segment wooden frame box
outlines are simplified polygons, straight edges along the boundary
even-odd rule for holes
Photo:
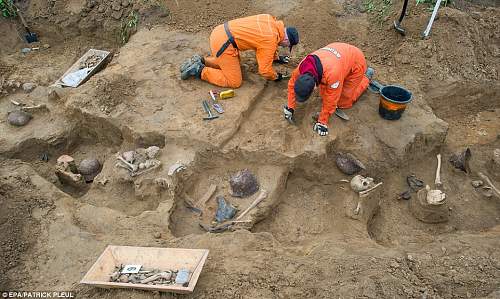
[[[183,293],[192,293],[195,287],[205,262],[208,256],[209,251],[205,249],[160,248],[150,247],[115,246],[109,245],[82,279],[80,283],[104,288],[127,288],[166,292]],[[122,264],[139,264],[146,268],[151,269],[153,268],[162,270],[175,269],[188,269],[191,273],[189,284],[186,288],[180,285],[156,285],[125,283],[110,282],[109,279],[111,273],[115,271],[115,267]]]

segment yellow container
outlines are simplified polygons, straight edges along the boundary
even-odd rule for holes
[[[221,99],[226,99],[231,98],[235,96],[235,94],[234,90],[228,90],[220,92],[219,97]]]

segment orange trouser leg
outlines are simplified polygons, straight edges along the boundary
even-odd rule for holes
[[[201,79],[210,83],[221,87],[225,87],[236,88],[240,87],[242,83],[242,75],[239,56],[224,53],[217,58],[209,57],[205,60],[206,66],[203,70],[201,75]],[[218,66],[219,68],[210,67],[209,65],[214,66]]]
[[[367,69],[367,65],[364,56],[360,51],[355,57],[356,61],[351,72],[344,80],[344,82],[341,96],[337,105],[340,108],[350,108],[358,100],[361,95],[367,88],[369,84],[369,79],[364,75]]]
[[[217,58],[213,56],[209,56],[204,58],[205,64],[205,66],[212,68],[220,69],[220,67],[216,62]]]

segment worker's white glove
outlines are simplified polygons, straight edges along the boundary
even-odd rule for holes
[[[284,117],[289,123],[293,124],[294,122],[293,116],[294,112],[294,109],[290,108],[289,108],[286,106],[284,106],[283,109]]]
[[[279,58],[275,60],[276,63],[283,64],[288,64],[290,61],[290,56],[286,55],[283,56],[281,55],[277,57]]]
[[[328,135],[328,129],[327,125],[323,124],[319,122],[316,122],[313,128],[313,131],[317,132],[319,136],[324,136]]]

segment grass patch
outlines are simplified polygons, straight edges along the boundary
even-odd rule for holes
[[[13,0],[0,0],[0,12],[2,16],[6,18],[15,17],[17,16],[17,14],[15,6],[13,4]]]
[[[119,36],[119,40],[122,45],[127,43],[129,40],[131,35],[137,31],[137,27],[139,22],[139,15],[137,11],[131,11],[129,15],[123,20],[122,21],[120,28]]]
[[[393,0],[364,0],[363,4],[365,8],[368,13],[373,15],[379,24],[382,24],[385,20],[387,16],[391,13],[392,9]]]

